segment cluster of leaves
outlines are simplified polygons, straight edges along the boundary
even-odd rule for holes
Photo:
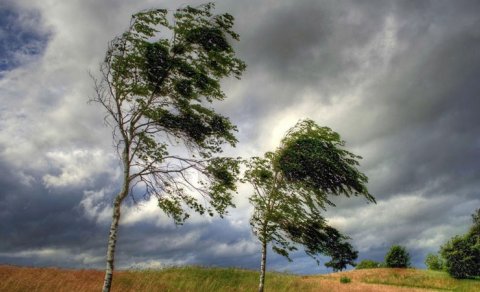
[[[432,253],[430,253],[426,256],[425,260],[425,264],[429,270],[440,271],[444,269],[444,265],[445,265],[444,261],[440,255]]]
[[[450,275],[456,278],[471,278],[480,276],[480,208],[472,215],[473,225],[467,234],[460,236],[456,236],[443,245],[440,252],[445,261],[445,268]]]
[[[369,269],[380,268],[384,266],[384,263],[375,261],[373,260],[365,259],[361,261],[355,266],[355,269]]]
[[[325,255],[331,258],[331,260],[325,263],[325,266],[333,269],[333,271],[340,271],[346,268],[348,265],[355,266],[355,261],[358,257],[358,253],[347,240],[350,238],[342,234],[336,229],[326,224],[323,218],[318,218],[315,222],[312,218],[305,220],[308,222],[294,223],[286,229],[288,237],[292,242],[303,246],[307,255],[308,255],[315,259],[319,265],[318,255]]]
[[[392,268],[406,268],[410,266],[410,256],[406,249],[401,246],[395,245],[390,248],[385,257],[385,263],[387,267]]]
[[[289,252],[296,250],[298,245],[304,246],[307,254],[317,260],[319,255],[323,254],[333,258],[325,265],[336,270],[345,269],[347,265],[353,265],[358,254],[347,241],[348,238],[332,227],[327,225],[321,213],[327,205],[334,205],[326,196],[331,195],[361,195],[374,203],[374,199],[368,192],[366,186],[367,178],[355,168],[358,157],[341,148],[344,144],[339,135],[328,128],[317,126],[311,119],[298,122],[286,135],[276,152],[267,152],[263,158],[255,157],[248,161],[244,179],[254,187],[254,193],[249,199],[255,208],[251,221],[252,229],[261,242],[267,242],[272,244],[272,249],[281,255],[289,258]]]
[[[356,265],[356,269],[371,269],[387,267],[390,268],[406,268],[410,266],[410,255],[404,247],[396,245],[392,245],[385,256],[385,262],[378,262],[373,260],[365,259],[361,261]]]
[[[106,120],[114,129],[114,137],[127,173],[125,179],[132,188],[136,186],[145,193],[146,198],[154,194],[159,199],[159,207],[177,223],[183,222],[190,215],[183,211],[185,205],[197,212],[211,214],[215,211],[222,215],[232,203],[232,193],[237,189],[234,182],[239,170],[239,159],[213,157],[222,152],[221,146],[225,144],[235,145],[237,141],[234,134],[236,128],[229,119],[215,112],[209,105],[216,100],[223,100],[226,96],[221,89],[220,79],[230,76],[239,78],[245,68],[245,64],[235,56],[230,40],[238,40],[239,36],[232,29],[234,18],[229,14],[212,14],[213,4],[209,3],[196,7],[187,6],[175,11],[171,23],[166,9],[146,10],[133,15],[129,29],[111,42],[101,69],[102,79],[96,82],[97,96],[95,100],[106,108],[108,115]],[[201,193],[203,201],[209,201],[212,208],[198,202],[198,197],[191,193]],[[189,156],[176,154],[182,145],[190,152]],[[191,179],[193,172],[199,179],[198,183]]]
[[[370,201],[375,202],[374,198],[369,194],[366,185],[368,178],[356,168],[361,157],[354,154],[344,149],[345,142],[341,139],[339,134],[327,127],[320,127],[311,120],[305,120],[300,122],[288,132],[283,140],[280,148],[277,152],[275,166],[281,171],[288,183],[295,184],[296,187],[308,190],[320,198],[316,201],[329,202],[325,196],[326,194],[339,195],[363,195]]]

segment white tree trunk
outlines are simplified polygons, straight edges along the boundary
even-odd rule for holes
[[[267,243],[265,239],[263,239],[262,242],[262,254],[260,272],[260,279],[258,291],[261,292],[265,291],[264,290],[265,275],[266,267],[267,248]]]
[[[121,203],[124,199],[120,199],[122,194],[120,193],[117,197],[114,204],[113,211],[112,221],[110,229],[108,244],[107,252],[106,269],[104,282],[102,292],[109,292],[111,288],[114,266],[114,257],[117,238],[118,228],[121,212],[120,214]]]
[[[122,157],[124,168],[124,179],[122,188],[120,192],[115,199],[113,207],[112,223],[110,228],[108,244],[107,253],[106,268],[104,282],[102,292],[109,292],[111,288],[113,276],[114,266],[114,258],[117,238],[118,228],[119,223],[121,215],[121,205],[123,201],[127,196],[129,191],[130,186],[128,153],[128,149],[125,149],[123,153]]]

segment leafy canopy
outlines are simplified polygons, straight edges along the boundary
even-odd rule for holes
[[[401,246],[395,245],[390,248],[385,257],[385,263],[387,267],[394,268],[406,268],[410,266],[410,256],[406,249]]]
[[[375,202],[374,198],[368,193],[366,186],[367,178],[356,169],[359,157],[343,149],[344,143],[338,134],[326,127],[319,127],[311,120],[303,120],[289,130],[283,139],[279,148],[274,152],[267,152],[263,158],[253,157],[246,164],[247,168],[244,179],[254,187],[254,194],[250,197],[250,201],[254,207],[254,212],[251,219],[251,224],[253,231],[260,241],[272,243],[273,250],[289,259],[289,252],[297,249],[296,245],[302,245],[308,255],[318,260],[318,255],[325,254],[333,259],[325,265],[336,270],[342,270],[348,265],[354,265],[354,261],[357,257],[357,253],[347,241],[347,237],[341,234],[335,228],[328,226],[321,212],[328,205],[334,204],[328,199],[328,195],[362,195],[370,201]]]
[[[450,275],[456,278],[471,278],[480,276],[480,209],[477,209],[472,216],[473,224],[470,228],[467,234],[460,236],[455,236],[442,246],[440,252],[445,261],[444,264],[447,271]]]
[[[114,129],[115,144],[120,153],[124,165],[127,184],[143,192],[146,197],[156,195],[160,207],[179,224],[189,216],[183,206],[187,206],[199,213],[207,212],[212,215],[214,210],[223,215],[227,206],[233,206],[231,200],[238,171],[238,159],[216,157],[222,150],[221,146],[225,144],[235,145],[237,141],[234,134],[236,128],[229,119],[215,112],[209,105],[213,101],[222,100],[226,97],[220,86],[220,79],[230,76],[239,78],[246,66],[236,55],[229,41],[240,39],[232,29],[234,18],[229,14],[212,15],[213,3],[195,7],[189,6],[176,10],[170,18],[169,11],[162,9],[146,10],[133,15],[128,30],[110,43],[105,59],[101,67],[102,79],[96,81],[97,96],[94,100],[102,104],[108,112],[106,120]],[[210,203],[213,209],[202,204],[199,199]],[[189,156],[180,146],[186,146]]]
[[[356,265],[355,269],[368,269],[379,268],[383,266],[383,263],[372,260],[366,259],[365,259],[361,261]]]
[[[438,254],[430,253],[426,256],[425,260],[425,264],[429,270],[441,271],[444,267],[444,263],[442,259]]]
[[[375,202],[374,198],[369,194],[366,185],[368,178],[356,168],[359,164],[357,160],[362,158],[344,149],[345,143],[340,137],[340,135],[327,127],[320,127],[311,120],[306,120],[298,123],[295,127],[290,130],[281,142],[281,147],[277,151],[275,167],[279,169],[287,181],[299,188],[307,190],[312,194],[319,197],[317,202],[325,201],[325,195],[329,194],[334,195],[361,195],[366,197],[370,201]]]

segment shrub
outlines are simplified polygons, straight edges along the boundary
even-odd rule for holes
[[[455,278],[471,278],[476,276],[480,276],[480,244],[475,242],[474,238],[467,235],[462,236],[457,236],[453,238],[441,247],[441,253],[445,261],[445,266],[448,273]]]
[[[388,252],[385,257],[385,263],[387,267],[392,268],[407,268],[410,264],[410,256],[409,254],[404,247],[396,245],[393,245]]]
[[[356,269],[369,269],[378,268],[382,267],[382,263],[371,260],[366,259],[361,261],[356,265]]]
[[[345,276],[343,276],[340,278],[340,282],[345,284],[346,283],[350,283],[351,281],[351,279]]]
[[[441,254],[445,261],[444,265],[447,271],[452,277],[459,278],[471,278],[480,276],[480,209],[477,209],[473,215],[472,214],[473,224],[468,233],[462,236],[456,236],[441,247]]]
[[[443,269],[444,265],[443,259],[437,254],[430,253],[426,256],[425,260],[425,264],[429,270],[433,270],[438,271]]]

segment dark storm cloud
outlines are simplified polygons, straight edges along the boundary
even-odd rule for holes
[[[2,238],[0,245],[0,263],[24,265],[95,268],[102,268],[104,264],[105,245],[109,222],[92,220],[79,205],[85,195],[80,187],[57,187],[53,189],[46,188],[42,183],[41,174],[30,172],[26,174],[31,178],[28,185],[20,185],[16,168],[3,161],[0,166],[3,175],[0,179],[1,194],[0,199],[0,220],[9,224],[1,224],[0,231]],[[216,219],[212,221],[188,222],[183,226],[175,226],[171,219],[167,219],[161,226],[145,220],[136,223],[122,224],[119,233],[116,259],[118,268],[154,268],[188,264],[211,266],[232,266],[244,268],[256,269],[260,255],[259,244],[252,234],[248,226],[234,226],[227,220]],[[276,255],[270,255],[272,269],[285,270],[286,260]],[[106,184],[105,177],[100,176],[90,185],[93,189],[100,188]],[[103,198],[103,203],[109,204],[113,191]],[[136,206],[129,198],[126,206],[132,208]]]
[[[370,177],[369,188],[378,201],[377,205],[367,204],[360,198],[336,199],[337,207],[329,209],[324,215],[339,229],[352,237],[352,244],[360,250],[360,258],[382,259],[391,244],[407,245],[415,265],[421,266],[426,253],[434,251],[450,237],[465,231],[470,223],[470,214],[480,206],[480,114],[480,81],[480,2],[473,1],[223,1],[217,4],[218,10],[234,14],[241,41],[235,45],[239,54],[247,63],[248,69],[241,81],[229,81],[224,84],[229,97],[217,107],[238,125],[240,142],[237,148],[228,150],[233,155],[259,155],[275,146],[280,123],[308,117],[339,132],[353,152],[364,156],[360,167]],[[127,27],[129,15],[137,10],[154,6],[162,7],[164,3],[119,4],[112,13],[108,1],[74,5],[45,1],[38,5],[44,18],[34,20],[39,23],[47,20],[55,28],[43,61],[38,54],[38,65],[14,68],[10,65],[6,78],[0,81],[0,92],[5,98],[0,110],[0,263],[103,268],[111,200],[118,186],[117,172],[118,164],[111,146],[109,129],[102,127],[103,115],[97,107],[86,105],[92,84],[86,72],[102,59],[107,41]],[[195,264],[257,268],[259,258],[259,246],[248,226],[249,207],[245,202],[250,190],[243,187],[237,199],[240,207],[224,220],[192,220],[183,226],[175,227],[169,219],[156,216],[162,211],[139,206],[137,214],[131,210],[136,208],[129,200],[119,235],[117,259],[119,267],[156,267],[175,264]],[[271,253],[269,268],[304,273],[327,271],[300,252],[293,254],[293,264]],[[43,27],[39,32],[26,30],[8,45],[17,46],[19,41],[34,44],[47,34]],[[16,32],[25,27],[10,20],[26,11],[8,8],[1,19],[2,30],[11,23]],[[2,39],[0,48],[8,54],[14,52],[3,44],[8,39]]]
[[[21,184],[16,167],[2,161],[0,165],[2,176],[0,180],[0,213],[2,241],[0,243],[0,262],[8,262],[8,258],[15,259],[15,254],[24,251],[48,249],[60,249],[67,248],[78,251],[87,250],[94,246],[98,248],[99,238],[103,245],[104,239],[102,235],[106,233],[103,227],[87,220],[78,205],[83,195],[83,190],[76,188],[47,189],[41,182],[41,174],[35,173],[29,173],[30,180],[27,185]],[[36,261],[38,265],[53,264],[61,266],[69,265],[60,259],[56,260],[53,254],[50,258]],[[105,180],[96,182],[96,184],[104,184]]]
[[[211,222],[195,223],[187,223],[183,226],[175,227],[173,225],[160,227],[145,222],[125,227],[122,227],[119,239],[117,260],[121,267],[132,267],[143,268],[151,266],[156,267],[184,264],[208,266],[233,267],[252,269],[258,269],[260,258],[260,243],[252,234],[249,228],[234,226],[227,220],[216,219]],[[328,271],[324,266],[315,267],[315,262],[309,258],[305,258],[305,254],[302,250],[292,253],[292,258],[298,258],[299,262],[291,265],[287,259],[272,252],[269,255],[269,263],[270,269],[280,271],[289,271],[293,269],[299,273],[316,273]],[[146,238],[145,234],[150,234]]]
[[[27,11],[19,9],[7,1],[0,4],[0,77],[6,71],[17,67],[41,54],[44,50],[47,43],[48,34],[37,28],[41,25],[39,11]]]
[[[464,181],[474,183],[473,178],[480,176],[475,157],[478,153],[480,116],[476,111],[480,106],[478,74],[480,70],[480,34],[478,30],[480,6],[474,1],[444,2],[414,1],[343,1],[337,2],[304,1],[288,4],[273,4],[270,9],[258,9],[257,20],[240,28],[244,32],[241,46],[250,70],[268,76],[257,86],[248,91],[242,114],[247,114],[250,124],[281,108],[286,108],[302,102],[297,93],[309,87],[315,87],[317,94],[315,102],[327,104],[332,94],[337,94],[367,80],[371,82],[352,113],[360,125],[352,134],[347,133],[353,146],[359,146],[376,141],[379,149],[369,161],[364,161],[366,169],[373,164],[385,166],[392,172],[384,187],[375,188],[379,196],[392,195],[401,192],[417,190],[432,181],[445,180],[444,187],[451,185],[453,175],[459,186],[465,187]],[[395,20],[394,32],[396,40],[391,50],[392,55],[384,75],[353,77],[361,73],[362,63],[371,62],[374,68],[380,65],[380,57],[373,54],[360,58],[352,58],[352,52],[357,48],[364,48],[385,28],[388,16]]]
[[[273,6],[262,18],[256,29],[252,29],[254,33],[246,37],[245,44],[248,54],[247,58],[253,66],[263,67],[276,77],[293,84],[297,87],[304,85],[318,85],[327,86],[332,81],[339,82],[344,79],[346,71],[355,69],[355,63],[351,63],[347,56],[341,56],[345,52],[353,47],[362,47],[374,36],[383,20],[386,16],[378,6],[370,7],[362,7],[353,2],[347,6],[317,1],[303,1],[286,5]]]
[[[251,260],[257,256],[256,244],[250,243],[251,235],[248,229],[239,229],[232,226],[225,220],[216,220],[211,222],[191,223],[176,227],[171,223],[161,227],[147,222],[121,227],[118,260],[125,265],[153,261],[166,265],[170,265],[178,263],[189,264],[223,266],[239,266],[253,268]],[[146,238],[144,234],[150,234]]]
[[[369,226],[369,217],[361,228],[357,220],[351,220],[348,230],[355,240],[384,233],[383,245],[362,250],[368,254],[383,254],[389,245],[397,243],[421,246],[412,250],[416,264],[421,264],[423,254],[436,248],[450,236],[462,232],[469,221],[468,215],[479,205],[479,188],[480,116],[478,112],[480,105],[478,76],[480,72],[479,3],[474,1],[451,2],[447,1],[344,1],[336,2],[302,1],[297,3],[272,5],[271,9],[258,9],[256,20],[242,27],[244,43],[240,45],[250,65],[249,69],[258,72],[250,90],[247,89],[244,115],[248,117],[247,129],[261,131],[253,125],[277,121],[269,119],[269,114],[305,102],[300,94],[308,88],[313,88],[317,95],[309,103],[328,105],[337,102],[331,98],[366,83],[351,109],[338,118],[347,121],[336,128],[347,141],[347,146],[359,150],[364,157],[362,167],[370,177],[370,190],[380,201],[407,196],[426,198],[420,202],[412,201],[410,206],[400,201],[390,201],[393,206],[383,205],[368,215],[375,216],[383,207],[387,213],[396,208],[411,208],[418,211],[385,218]],[[364,204],[361,200],[340,200],[339,208],[346,207],[344,218],[352,217],[352,207]],[[432,229],[444,234],[433,242],[426,243],[432,236]],[[389,32],[393,40],[388,43]],[[328,210],[333,217],[336,211]],[[257,132],[260,137],[266,133]]]
[[[384,24],[390,4],[369,2],[368,5],[358,1],[347,2],[315,1],[302,1],[298,2],[272,2],[271,6],[245,10],[248,15],[240,13],[237,17],[242,40],[239,45],[240,53],[244,55],[249,68],[246,74],[256,86],[251,87],[246,93],[247,99],[243,113],[249,113],[248,119],[259,120],[268,113],[302,102],[301,94],[307,90],[315,91],[319,102],[329,103],[333,95],[347,91],[359,81],[354,76],[366,60],[352,57],[353,51],[363,49],[377,34]],[[245,6],[257,6],[257,3],[246,2]]]
[[[388,74],[378,80],[367,90],[368,94],[359,111],[376,115],[361,133],[364,137],[358,137],[357,143],[366,143],[374,138],[383,145],[370,163],[387,164],[390,172],[388,180],[383,182],[383,186],[376,189],[380,196],[393,195],[403,192],[420,190],[430,185],[435,185],[431,192],[425,194],[460,192],[467,187],[468,197],[473,198],[479,196],[478,192],[473,191],[480,173],[478,162],[480,127],[480,116],[476,113],[480,106],[480,84],[477,80],[480,72],[480,34],[477,29],[480,18],[473,11],[480,12],[480,6],[474,7],[468,3],[461,1],[450,6],[440,5],[442,9],[434,4],[413,9],[396,9],[400,14],[395,17],[401,20],[397,42],[405,48],[394,56],[390,64]]]

